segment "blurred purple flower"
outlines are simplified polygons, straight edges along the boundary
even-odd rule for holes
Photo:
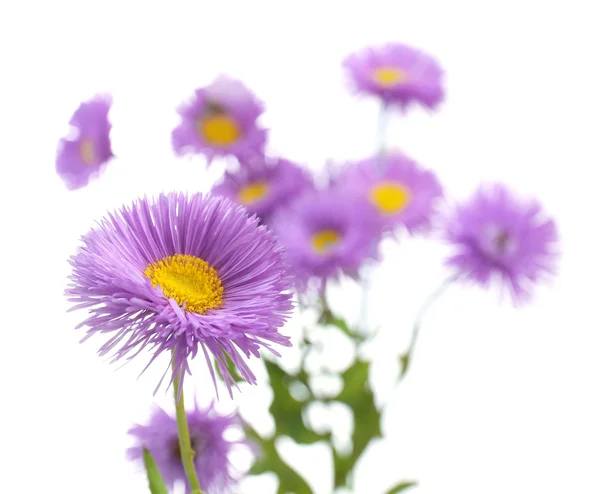
[[[334,278],[343,272],[351,276],[357,276],[358,269],[364,261],[376,254],[373,248],[378,240],[379,232],[358,197],[339,188],[308,192],[287,208],[276,214],[273,220],[273,228],[287,252],[287,260],[296,279],[297,288],[304,290],[311,279],[321,284],[328,278]]]
[[[385,155],[372,157],[346,167],[337,183],[338,186],[355,192],[363,198],[366,203],[365,207],[372,210],[375,221],[379,222],[382,228],[386,228],[403,225],[412,233],[429,228],[436,205],[442,197],[442,187],[433,172],[422,168],[413,160],[399,152],[391,152]]]
[[[461,275],[481,285],[486,286],[495,279],[499,279],[501,285],[508,288],[515,304],[530,299],[532,286],[545,276],[557,273],[558,243],[557,228],[553,220],[549,219],[538,202],[534,200],[524,201],[518,198],[503,184],[493,184],[488,186],[481,186],[471,199],[457,207],[449,219],[446,232],[447,240],[454,249],[454,253],[447,260],[447,264]]]
[[[206,87],[196,89],[194,96],[191,100],[181,105],[178,111],[181,117],[181,123],[172,131],[172,142],[174,150],[178,155],[193,154],[204,154],[210,163],[215,156],[232,155],[242,159],[262,153],[266,139],[267,130],[257,127],[257,120],[264,109],[262,104],[249,89],[239,81],[222,75]]]
[[[275,159],[263,157],[258,157],[245,163],[241,163],[240,170],[234,173],[227,172],[221,182],[213,188],[213,193],[225,196],[246,207],[251,214],[257,214],[264,222],[268,221],[271,215],[277,210],[288,204],[295,198],[313,186],[312,179],[308,172],[296,164],[284,159]]]
[[[236,414],[218,416],[212,405],[207,409],[202,409],[196,404],[193,410],[186,412],[192,446],[195,453],[194,462],[201,487],[206,494],[229,492],[240,479],[229,458],[231,452],[239,447],[250,446],[245,440],[230,441],[224,438],[225,432],[241,424]],[[128,433],[135,438],[136,446],[128,450],[129,459],[143,464],[143,452],[144,448],[150,452],[166,485],[173,491],[176,483],[183,483],[186,487],[186,493],[190,492],[181,459],[176,418],[170,415],[159,407],[154,407],[148,425],[135,425]]]
[[[128,356],[132,358],[148,346],[153,352],[151,362],[164,352],[173,352],[173,372],[190,373],[188,358],[194,358],[201,350],[215,379],[209,351],[216,357],[230,392],[233,381],[226,364],[228,355],[241,374],[250,383],[255,383],[255,377],[240,354],[258,356],[261,345],[278,355],[269,343],[290,346],[289,339],[278,332],[292,309],[289,279],[284,262],[284,252],[269,229],[258,225],[258,218],[250,218],[243,208],[222,197],[170,193],[152,201],[144,198],[110,215],[81,239],[83,244],[70,260],[73,270],[66,294],[75,305],[72,309],[86,308],[89,316],[77,327],[88,327],[86,338],[96,334],[108,334],[111,338],[99,349],[100,356],[113,352],[115,360]]]
[[[104,165],[113,157],[109,135],[112,126],[108,120],[108,113],[111,107],[112,101],[110,95],[98,95],[89,101],[81,103],[70,119],[69,123],[72,128],[72,135],[63,138],[59,141],[56,159],[56,171],[63,180],[69,190],[79,189],[87,185],[91,177],[99,174]]]
[[[444,93],[441,80],[443,72],[436,60],[429,55],[409,46],[397,43],[390,43],[384,45],[369,47],[348,56],[343,63],[348,73],[351,85],[357,92],[371,94],[381,98],[387,103],[396,104],[405,109],[410,103],[415,102],[431,109],[435,108],[443,99]]]

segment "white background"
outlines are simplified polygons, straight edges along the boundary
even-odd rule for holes
[[[385,442],[372,448],[360,464],[356,493],[379,494],[399,479],[419,479],[419,494],[600,493],[600,406],[598,394],[600,340],[598,318],[598,191],[600,83],[597,2],[581,0],[426,0],[350,2],[206,1],[183,2],[81,1],[3,2],[0,11],[0,164],[2,316],[0,490],[9,493],[146,493],[142,472],[124,459],[128,426],[147,417],[160,364],[136,380],[144,361],[119,369],[94,356],[99,340],[78,344],[81,334],[72,329],[84,314],[65,314],[64,289],[68,256],[73,253],[79,237],[106,211],[143,194],[175,189],[206,190],[222,170],[219,164],[207,174],[200,160],[174,160],[168,135],[178,119],[173,108],[194,89],[224,71],[245,81],[268,104],[264,122],[272,128],[271,150],[319,170],[327,160],[363,157],[374,149],[376,104],[350,97],[343,84],[340,62],[347,53],[368,43],[403,41],[435,54],[447,71],[447,101],[434,116],[415,109],[390,129],[390,141],[437,171],[451,196],[465,197],[481,179],[503,179],[521,192],[540,197],[559,222],[562,238],[561,274],[552,287],[540,287],[533,304],[517,312],[493,292],[456,287],[429,313],[409,378],[397,389],[392,389],[396,354],[404,348],[417,306],[444,276],[440,263],[445,248],[422,240],[386,246],[386,264],[375,277],[372,301],[373,322],[383,326],[373,378],[380,399],[390,400],[384,416]],[[113,146],[118,157],[101,178],[82,191],[68,192],[54,172],[55,147],[74,108],[99,90],[113,93]],[[326,452],[318,446],[303,451],[297,468],[309,473],[316,493],[330,493]],[[220,399],[223,410],[240,404],[259,418],[269,402],[264,387]],[[333,292],[336,309],[353,318],[357,289],[349,285],[346,292]],[[199,361],[195,367],[201,401],[209,401],[212,389]],[[244,484],[240,492],[270,494],[274,482],[269,478]],[[168,404],[170,396],[161,391],[156,400]]]

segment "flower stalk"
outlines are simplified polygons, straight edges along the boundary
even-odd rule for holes
[[[377,169],[379,175],[383,177],[385,170],[385,160],[387,137],[387,132],[389,116],[389,109],[387,101],[383,101],[379,113],[377,126],[376,141]],[[359,328],[366,333],[369,329],[369,323],[368,319],[369,315],[369,295],[371,290],[371,286],[373,274],[373,266],[365,266],[363,269],[361,287],[361,294],[359,318],[360,323]],[[376,251],[379,238],[373,241],[372,251]]]
[[[195,452],[192,448],[184,401],[184,396],[183,389],[180,389],[180,378],[179,373],[173,379],[174,396],[176,407],[176,414],[179,443],[181,459],[188,482],[191,489],[191,494],[204,494],[200,486],[194,463]]]
[[[459,276],[455,274],[444,280],[442,284],[433,292],[428,297],[420,308],[415,319],[413,326],[410,343],[406,352],[400,356],[401,362],[401,368],[400,379],[407,373],[422,324],[422,320],[429,309],[458,278]]]

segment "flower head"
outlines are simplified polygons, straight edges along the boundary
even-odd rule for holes
[[[87,327],[87,335],[106,334],[111,336],[99,350],[100,356],[113,352],[115,360],[130,355],[135,356],[147,346],[153,350],[152,361],[165,351],[173,352],[173,372],[189,373],[188,360],[202,350],[212,374],[209,352],[215,356],[228,387],[233,381],[226,364],[228,355],[241,374],[249,383],[255,383],[255,377],[240,354],[259,356],[259,347],[265,347],[278,355],[269,343],[290,346],[289,339],[278,332],[292,309],[289,278],[286,272],[283,249],[279,247],[273,234],[255,218],[249,218],[246,211],[225,198],[171,193],[159,195],[158,200],[141,199],[102,220],[99,225],[82,238],[83,245],[70,261],[73,270],[66,293],[75,307],[88,309],[88,316],[78,327]]]
[[[59,142],[56,159],[56,171],[70,190],[81,188],[87,185],[91,177],[98,174],[102,168],[113,155],[109,135],[112,126],[108,120],[108,115],[112,102],[110,96],[101,95],[81,104],[70,119],[69,123],[72,128],[72,135],[62,138]]]
[[[240,423],[236,415],[217,415],[212,405],[207,409],[202,409],[196,404],[194,409],[186,412],[192,446],[195,452],[194,461],[198,478],[203,491],[207,494],[219,493],[230,490],[240,479],[229,458],[231,452],[239,446],[250,446],[246,441],[232,441],[225,439],[224,433]],[[172,491],[176,483],[185,483],[186,492],[190,492],[181,459],[177,423],[177,419],[160,408],[154,407],[148,425],[137,425],[130,429],[129,434],[135,439],[136,445],[128,450],[129,459],[142,462],[144,449],[148,450],[152,456],[165,483]]]
[[[225,196],[246,207],[251,214],[257,214],[263,221],[267,221],[274,212],[288,204],[295,198],[313,186],[311,176],[298,165],[284,159],[271,159],[263,157],[259,157],[243,164],[236,173],[227,172],[221,182],[214,187],[213,193]]]
[[[371,94],[381,98],[387,102],[405,108],[412,102],[418,103],[428,108],[434,109],[442,100],[444,96],[441,80],[443,72],[436,60],[430,56],[412,47],[397,43],[391,43],[379,46],[368,47],[347,57],[343,64],[347,71],[352,85],[357,92]]]
[[[179,155],[191,153],[204,153],[210,162],[216,156],[231,155],[242,158],[262,153],[266,138],[266,130],[257,126],[257,120],[263,111],[262,104],[249,89],[240,82],[222,74],[216,80],[206,87],[196,89],[192,99],[179,107],[178,112],[181,117],[181,123],[172,131],[172,142],[175,152]]]
[[[273,228],[279,236],[279,240],[286,249],[288,262],[296,279],[299,288],[304,288],[311,278],[321,283],[328,278],[335,277],[342,272],[355,277],[360,266],[368,258],[374,256],[379,232],[357,197],[341,189],[336,188],[308,192],[289,207],[276,215],[273,222]]]
[[[538,202],[533,200],[525,201],[517,198],[505,185],[494,184],[487,187],[481,186],[471,199],[456,208],[448,222],[446,232],[447,240],[454,249],[454,253],[447,260],[447,264],[463,276],[479,284],[486,286],[494,279],[498,278],[510,291],[514,301],[518,302],[530,298],[532,285],[545,276],[556,272],[558,234],[554,221],[549,219]]]
[[[374,219],[384,227],[393,227],[401,224],[410,232],[418,231],[430,226],[431,217],[435,210],[436,203],[442,198],[442,187],[433,172],[421,168],[416,162],[399,152],[393,152],[385,155],[369,158],[348,166],[338,182],[338,186],[354,191],[364,199],[366,203],[365,207],[373,211]]]

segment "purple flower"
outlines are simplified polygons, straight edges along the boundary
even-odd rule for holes
[[[229,389],[233,380],[226,366],[228,355],[242,376],[250,383],[255,383],[255,377],[240,354],[258,356],[261,345],[279,356],[269,343],[290,346],[289,339],[278,332],[292,309],[289,279],[284,262],[284,253],[270,230],[258,224],[258,218],[249,218],[246,211],[225,198],[172,193],[160,195],[157,200],[141,199],[102,220],[99,225],[82,238],[83,245],[70,260],[73,270],[66,293],[76,309],[88,309],[88,316],[78,327],[87,327],[87,337],[104,333],[110,336],[98,352],[101,356],[112,352],[115,360],[128,356],[132,358],[147,347],[153,349],[152,361],[165,351],[173,351],[173,372],[190,373],[188,360],[202,351],[212,374],[213,370],[208,351],[215,356]]]
[[[525,201],[517,198],[505,185],[493,184],[487,187],[481,186],[471,199],[456,208],[448,221],[446,235],[455,252],[447,260],[447,264],[463,276],[479,284],[486,286],[495,279],[499,279],[502,285],[508,288],[515,303],[529,299],[533,285],[547,275],[556,273],[558,232],[554,221],[549,219],[538,202],[533,200]]]
[[[386,155],[369,158],[347,167],[338,183],[339,187],[354,191],[366,200],[366,207],[373,212],[375,220],[380,223],[381,227],[393,227],[397,225],[403,225],[412,233],[428,228],[437,203],[442,198],[442,188],[433,172],[423,169],[414,161],[400,152],[393,152]]]
[[[181,124],[172,131],[172,146],[178,155],[192,153],[205,154],[209,162],[216,156],[232,155],[241,158],[261,154],[266,140],[266,130],[258,127],[256,121],[263,111],[263,106],[253,93],[240,82],[223,74],[207,87],[196,89],[194,97],[178,109],[181,119]]]
[[[371,94],[381,98],[386,102],[392,104],[397,104],[404,109],[413,101],[433,110],[443,99],[444,95],[441,80],[443,72],[436,60],[430,56],[412,47],[397,43],[391,43],[384,45],[366,48],[347,57],[343,64],[349,75],[351,84],[357,92]]]
[[[246,207],[251,214],[257,214],[263,221],[267,221],[274,212],[288,204],[295,198],[305,191],[313,186],[312,179],[308,173],[298,165],[284,159],[273,159],[262,157],[244,163],[236,173],[227,172],[221,182],[213,188],[213,193],[225,196]]]
[[[231,441],[224,438],[225,432],[241,424],[235,414],[221,416],[216,413],[212,405],[207,409],[200,409],[196,403],[194,410],[186,412],[192,446],[195,453],[194,462],[199,482],[205,494],[228,492],[239,480],[239,475],[235,470],[229,459],[230,453],[239,446],[250,446],[245,440]],[[144,447],[150,452],[166,484],[172,491],[177,483],[185,484],[188,494],[190,490],[181,460],[177,424],[176,418],[160,408],[154,407],[148,425],[137,425],[130,429],[129,434],[135,438],[136,446],[128,450],[129,459],[142,463]]]
[[[69,122],[72,129],[72,135],[62,138],[59,142],[56,159],[56,171],[63,180],[69,190],[79,189],[87,185],[91,177],[99,174],[103,167],[113,155],[109,135],[112,126],[108,120],[108,115],[112,102],[111,96],[105,95],[99,95],[89,101],[82,103],[74,113]]]
[[[305,289],[311,278],[321,284],[328,278],[334,278],[342,272],[355,277],[359,267],[367,259],[375,254],[374,249],[379,233],[358,197],[338,188],[308,192],[290,206],[276,215],[273,221],[273,228],[279,236],[279,241],[286,249],[288,262],[296,278],[299,289]]]

